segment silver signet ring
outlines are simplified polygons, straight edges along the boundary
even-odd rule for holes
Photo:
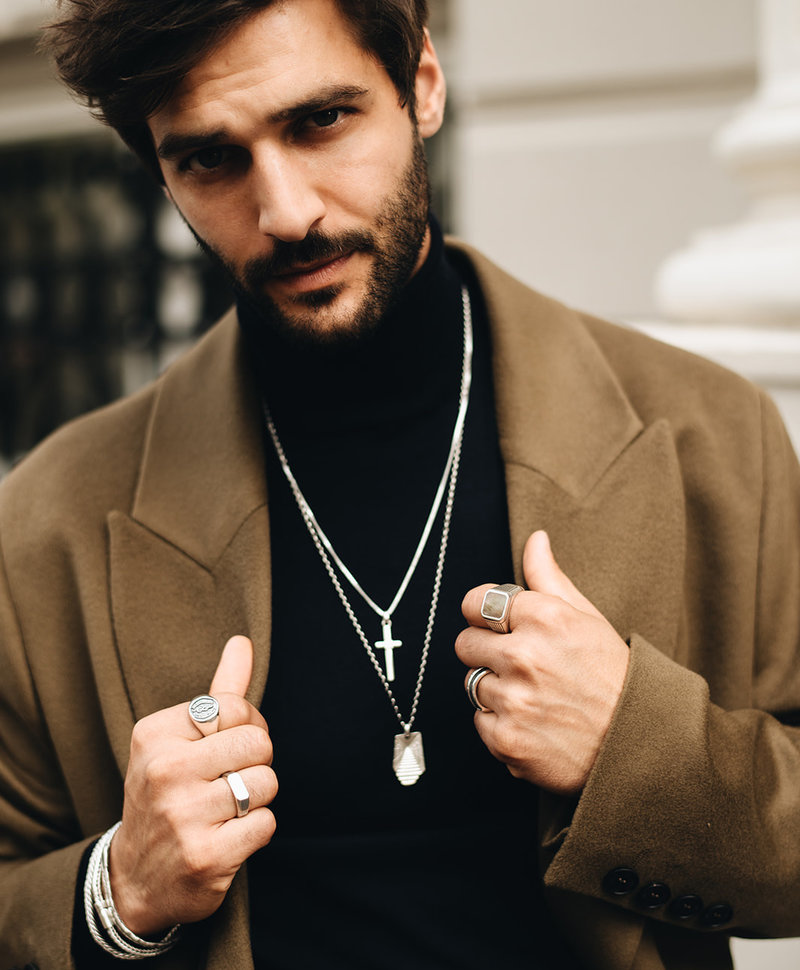
[[[204,736],[216,733],[219,728],[219,701],[211,695],[204,694],[193,698],[189,703],[188,712],[191,720]]]
[[[250,798],[248,790],[240,774],[234,771],[224,773],[222,777],[226,780],[232,792],[236,805],[236,818],[242,818],[248,814],[250,806]]]
[[[482,604],[480,614],[487,621],[487,625],[495,632],[505,634],[510,632],[509,625],[509,619],[511,604],[516,595],[524,590],[516,584],[504,584],[493,587],[485,593]]]
[[[493,672],[490,668],[483,666],[471,671],[467,679],[465,687],[468,698],[475,709],[481,712],[489,712],[492,710],[482,705],[477,695],[477,689],[480,682],[486,675]]]

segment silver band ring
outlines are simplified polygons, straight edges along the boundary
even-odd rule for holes
[[[479,684],[483,677],[490,673],[495,673],[490,668],[484,666],[471,670],[468,676],[465,687],[468,698],[477,712],[489,712],[492,710],[482,705],[477,695],[477,689]]]
[[[515,584],[504,584],[493,587],[485,593],[482,604],[480,614],[487,622],[488,627],[495,632],[505,634],[509,633],[509,618],[512,601],[524,588]]]
[[[219,701],[211,695],[203,694],[194,698],[189,702],[188,711],[190,719],[205,737],[217,732],[219,728]]]
[[[237,771],[225,772],[222,777],[226,780],[233,795],[236,805],[236,818],[242,818],[248,814],[250,806],[250,796],[247,788],[240,774]]]

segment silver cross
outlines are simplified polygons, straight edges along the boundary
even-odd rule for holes
[[[395,680],[395,671],[393,655],[393,650],[402,646],[402,641],[393,639],[392,634],[392,625],[390,617],[385,616],[382,621],[383,638],[375,643],[375,646],[385,652],[386,679],[391,682]]]

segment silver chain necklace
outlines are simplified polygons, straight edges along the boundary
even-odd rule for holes
[[[394,738],[393,769],[401,784],[413,786],[425,770],[424,752],[421,733],[411,731],[416,716],[428,657],[440,590],[460,461],[462,441],[471,384],[473,341],[470,298],[466,287],[462,287],[463,325],[463,350],[459,408],[446,465],[421,537],[406,573],[389,607],[383,610],[365,591],[335,551],[299,487],[291,470],[268,407],[264,405],[266,423],[283,471],[310,535],[342,604],[382,683],[403,732]],[[403,718],[390,684],[395,675],[393,651],[402,645],[402,641],[392,639],[392,616],[408,587],[428,540],[445,492],[447,493],[441,539],[432,595],[419,670],[408,721]],[[333,563],[352,587],[381,619],[382,638],[373,645],[384,651],[385,672],[347,597]]]

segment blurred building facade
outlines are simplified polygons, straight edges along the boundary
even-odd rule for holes
[[[450,24],[454,110],[453,221],[457,230],[531,285],[592,312],[626,322],[732,367],[769,389],[781,407],[797,447],[800,443],[800,0],[526,0],[453,0]]]
[[[98,123],[56,82],[49,62],[35,50],[41,23],[53,14],[50,0],[4,0],[0,10],[0,475],[55,427],[84,412],[133,391],[154,377],[216,320],[231,303],[232,295],[225,276],[199,251],[196,242],[158,186],[111,132]],[[445,173],[447,133],[440,135],[429,145],[435,206],[447,222],[448,210]],[[447,5],[437,3],[432,27],[444,35]]]
[[[14,0],[0,18],[0,143],[0,472],[55,427],[74,416],[138,388],[221,313],[231,300],[216,271],[200,256],[192,238],[155,183],[115,138],[77,106],[53,79],[49,63],[35,52],[35,37],[42,10]]]
[[[432,0],[434,36],[449,78],[451,96],[446,130],[431,148],[436,202],[445,224],[530,284],[564,301],[644,329],[732,366],[771,389],[800,443],[800,302],[785,275],[800,242],[799,156],[800,133],[800,0]],[[158,189],[106,132],[68,98],[35,48],[35,35],[48,10],[44,0],[2,0],[0,21],[0,472],[58,423],[146,382],[210,324],[231,298],[225,284],[208,265]],[[764,253],[765,230],[780,236],[771,266],[787,258],[756,302],[726,298],[753,265],[730,240],[746,234]],[[800,946],[795,940],[737,945],[737,970],[769,965],[774,970],[800,966]],[[735,151],[729,134],[744,115],[751,119]],[[728,132],[727,153],[714,150]],[[717,291],[702,292],[710,279]],[[784,297],[770,303],[773,289]]]

